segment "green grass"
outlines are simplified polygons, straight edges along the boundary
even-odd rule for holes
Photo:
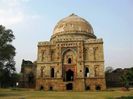
[[[17,88],[19,89],[0,89],[0,99],[132,99],[133,95],[133,89],[129,91],[122,91],[119,89],[112,89],[105,91],[94,92],[90,91],[82,92],[74,92],[70,91],[68,92],[64,92],[48,91],[35,91],[32,89],[21,89]],[[120,98],[121,97],[123,98]]]

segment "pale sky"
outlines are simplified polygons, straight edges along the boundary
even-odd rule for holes
[[[54,27],[57,23],[57,22],[63,18],[68,16],[72,13],[74,13],[79,16],[87,20],[92,26],[94,30],[95,35],[99,38],[103,38],[104,42],[104,49],[105,67],[107,66],[111,66],[114,68],[119,68],[117,67],[124,68],[133,67],[133,0],[0,0],[0,23],[8,28],[12,29],[14,33],[16,39],[14,40],[13,44],[16,48],[16,57],[15,55],[16,67],[17,71],[19,72],[21,68],[22,59],[34,61],[37,59],[37,43],[40,41],[45,41],[49,40],[52,34]]]

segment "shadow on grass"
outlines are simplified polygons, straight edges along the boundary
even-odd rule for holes
[[[133,99],[133,96],[124,96],[116,98],[117,99]]]
[[[0,93],[0,97],[4,97],[13,96],[20,96],[22,95],[11,93]]]
[[[9,89],[2,89],[4,90],[0,92],[0,97],[4,97],[17,96],[21,96],[21,94],[17,93],[13,93],[16,91],[17,92],[22,90],[23,91],[22,89],[16,88],[11,88]]]
[[[10,88],[10,90],[19,91],[29,91],[34,89],[22,88]]]

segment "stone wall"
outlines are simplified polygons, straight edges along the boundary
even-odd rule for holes
[[[89,87],[91,88],[88,90],[94,90],[92,91],[99,90],[105,90],[106,88],[106,83],[104,78],[89,78],[85,79],[86,84],[86,88]],[[100,89],[97,89],[97,88],[99,85]]]
[[[42,86],[44,89],[45,90],[66,90],[66,85],[70,83],[73,85],[73,89],[71,90],[78,91],[82,91],[86,90],[87,85],[90,89],[91,90],[96,90],[97,85],[101,90],[105,90],[106,88],[104,76],[104,60],[103,47],[103,43],[102,39],[91,39],[83,40],[83,38],[78,38],[72,39],[72,37],[65,37],[67,38],[62,38],[54,39],[54,42],[39,42],[38,47],[38,51],[37,70],[37,77],[36,75],[37,80],[36,85],[36,89],[38,89]],[[66,75],[65,73],[66,73],[68,69],[71,69],[74,73],[74,81],[70,82],[63,81],[63,80]],[[54,70],[54,78],[51,78],[51,71],[52,67]],[[72,60],[71,64],[68,63],[68,59],[71,58]],[[86,75],[85,73],[86,71],[85,70],[87,67],[89,72]],[[84,76],[87,75],[87,77]]]

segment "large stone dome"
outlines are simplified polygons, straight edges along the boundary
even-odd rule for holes
[[[53,31],[53,33],[52,38],[56,36],[60,37],[58,36],[61,35],[72,35],[70,36],[75,35],[83,35],[89,38],[96,38],[96,35],[95,37],[93,29],[91,25],[91,24],[84,19],[74,14],[72,14],[67,17],[59,21],[55,27]]]

